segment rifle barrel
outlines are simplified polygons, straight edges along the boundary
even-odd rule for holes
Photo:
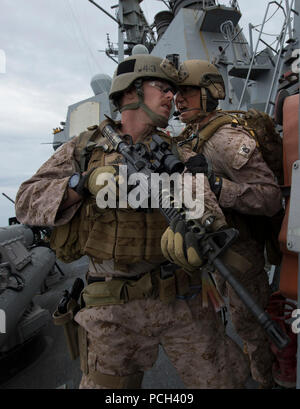
[[[218,271],[223,277],[231,286],[236,292],[241,299],[247,307],[255,317],[259,323],[264,329],[269,337],[275,344],[279,349],[285,348],[288,344],[290,340],[288,336],[283,332],[276,322],[272,320],[268,314],[257,304],[249,293],[231,273],[218,257],[211,260],[214,265]]]

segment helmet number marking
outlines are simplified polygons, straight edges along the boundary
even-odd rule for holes
[[[141,70],[141,71],[150,72],[156,72],[156,66],[154,65],[144,65],[142,69]]]

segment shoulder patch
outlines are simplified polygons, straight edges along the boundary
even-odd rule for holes
[[[253,153],[256,147],[256,141],[249,138],[242,138],[236,153],[233,160],[232,167],[235,169],[239,169],[243,167],[248,161]]]
[[[240,146],[240,149],[238,153],[247,158],[249,158],[250,153],[252,148],[248,147],[245,143]]]

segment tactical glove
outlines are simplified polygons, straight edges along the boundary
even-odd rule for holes
[[[101,190],[104,186],[108,185],[108,187],[110,183],[115,183],[116,186],[119,180],[118,171],[118,167],[116,166],[103,166],[97,168],[90,174],[87,185],[89,191],[92,195],[96,196],[99,190]],[[109,179],[107,174],[111,174],[113,176]],[[118,194],[118,189],[115,189],[116,194]]]
[[[216,176],[212,169],[211,162],[201,153],[197,155],[189,158],[185,164],[188,171],[193,174],[199,173],[203,173],[207,176],[211,189],[218,199],[220,194],[222,186],[222,178]]]
[[[81,196],[85,196],[89,194],[89,192],[87,186],[88,181],[91,173],[93,172],[94,168],[93,168],[90,170],[85,172],[80,175],[80,179],[78,185],[74,188],[72,189],[75,191]]]
[[[170,225],[163,234],[161,240],[161,247],[164,257],[172,262],[188,271],[193,271],[199,267],[203,264],[200,254],[199,255],[197,240],[195,234],[191,232],[187,232],[185,222],[181,220],[176,219],[171,222]]]

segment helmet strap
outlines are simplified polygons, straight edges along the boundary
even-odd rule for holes
[[[201,120],[205,118],[209,115],[209,112],[207,112],[207,93],[205,88],[201,86],[200,91],[200,108],[192,108],[188,110],[192,110],[199,111],[201,112],[196,112],[195,115],[191,116],[189,119],[185,120],[181,121],[185,123],[190,123],[196,120],[197,121]]]
[[[205,112],[206,114],[207,110],[207,96],[206,89],[202,87],[201,86],[200,92],[201,90],[201,105],[204,113]]]

